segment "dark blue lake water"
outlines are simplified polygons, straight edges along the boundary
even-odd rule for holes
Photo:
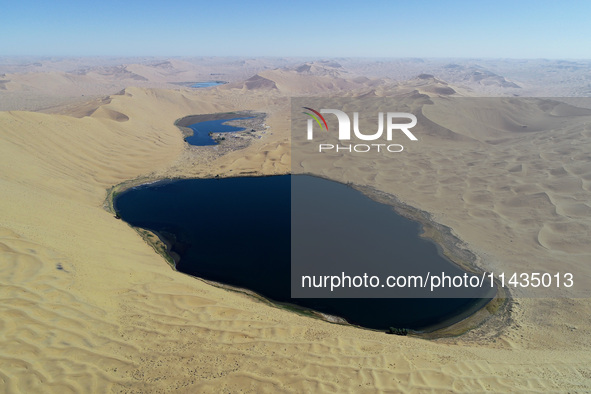
[[[226,83],[222,81],[208,81],[206,82],[197,82],[191,85],[190,87],[195,88],[203,88],[215,86],[220,85]]]
[[[486,299],[470,298],[436,299],[425,298],[335,299],[309,298],[291,299],[291,175],[267,177],[250,177],[167,181],[133,188],[118,195],[114,202],[115,209],[123,220],[135,226],[157,231],[171,241],[173,251],[182,257],[176,267],[179,271],[203,278],[252,290],[272,300],[297,305],[344,318],[351,323],[374,329],[386,329],[391,326],[421,329],[460,320],[486,303]],[[350,192],[354,198],[342,197],[345,205],[347,200],[355,204],[378,204],[356,190],[334,182],[307,176],[294,176],[295,181],[303,183],[301,191],[312,184],[317,194],[318,201],[326,201],[322,195],[337,192],[342,196]],[[459,269],[442,260],[435,245],[425,246],[427,241],[418,237],[420,226],[415,223],[412,234],[401,241],[406,245],[415,241],[423,253],[421,257],[426,265],[432,264],[441,270],[443,263],[451,271]],[[368,221],[374,220],[378,231],[383,231],[383,223],[388,222],[395,227],[401,219],[401,226],[408,226],[408,220],[384,205],[384,211],[365,210]],[[360,233],[357,228],[340,228],[342,232],[350,231],[371,237],[375,235],[369,226]],[[342,216],[342,209],[354,211],[360,207],[341,205],[334,214]],[[347,222],[337,221],[339,226],[347,226]],[[325,210],[326,206],[319,204],[317,210]],[[327,211],[320,213],[326,217]],[[374,213],[380,217],[370,217]]]
[[[237,118],[215,120],[199,122],[189,126],[194,132],[192,136],[185,138],[186,141],[191,145],[199,146],[218,145],[208,133],[233,132],[246,130],[244,128],[224,124],[226,123],[235,120],[249,119],[253,117],[235,117]]]

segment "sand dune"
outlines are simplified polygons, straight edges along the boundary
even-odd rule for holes
[[[338,64],[326,63],[306,63],[296,67],[261,71],[255,76],[245,82],[244,85],[247,89],[274,88],[278,89],[286,95],[303,95],[316,94],[330,92],[334,93],[375,86],[379,86],[384,81],[376,79],[372,80],[367,78],[354,78],[346,73]],[[231,84],[222,88],[229,89],[243,86],[240,84]]]
[[[228,86],[233,88],[242,86],[245,90],[277,89],[277,86],[275,82],[269,79],[263,77],[258,74],[248,79],[242,83],[236,83]]]
[[[0,113],[0,262],[0,389],[5,392],[204,392],[215,391],[294,392],[347,391],[351,392],[396,391],[589,391],[591,387],[589,340],[591,307],[586,299],[522,299],[512,303],[510,315],[495,316],[461,337],[432,340],[393,336],[315,320],[278,309],[240,293],[225,291],[172,270],[137,233],[103,208],[108,188],[136,177],[237,175],[243,173],[272,174],[288,172],[291,166],[287,89],[303,92],[357,87],[362,95],[369,83],[326,76],[313,77],[302,89],[303,76],[291,71],[260,72],[261,76],[275,82],[279,90],[222,88],[205,91],[130,88],[105,100],[63,109],[74,116],[13,111]],[[585,265],[591,253],[588,244],[591,182],[589,126],[568,125],[557,132],[522,133],[517,121],[506,133],[493,123],[490,137],[447,116],[444,103],[425,112],[426,118],[441,125],[442,134],[426,135],[420,149],[408,148],[411,154],[395,160],[396,172],[389,175],[397,190],[389,190],[408,203],[429,212],[475,250],[485,267],[502,267],[518,261],[545,264],[556,258],[566,267]],[[246,109],[268,112],[268,133],[245,149],[218,156],[187,147],[173,121],[186,115]],[[361,167],[348,173],[334,165],[324,173],[336,179],[378,184]],[[488,121],[485,113],[466,111],[468,122]],[[421,87],[410,84],[399,87],[399,93],[414,94]]]

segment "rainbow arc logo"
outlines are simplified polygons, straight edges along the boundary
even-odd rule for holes
[[[317,111],[311,108],[307,107],[301,107],[309,111],[310,111],[314,113],[312,114],[308,112],[302,112],[305,114],[311,117],[317,122],[321,129],[322,131],[323,127],[320,122],[320,118],[322,121],[327,131],[328,131],[328,128],[327,123],[324,117]]]

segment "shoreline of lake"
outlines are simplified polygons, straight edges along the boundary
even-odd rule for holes
[[[373,200],[392,207],[399,214],[420,224],[423,232],[420,236],[428,239],[437,246],[439,252],[450,260],[452,264],[469,273],[482,273],[481,269],[475,264],[475,255],[467,249],[467,246],[454,236],[449,228],[433,221],[429,214],[399,201],[395,196],[362,185],[343,184],[357,190]],[[459,314],[421,330],[411,330],[411,335],[429,339],[458,336],[484,324],[492,319],[496,320],[495,325],[506,325],[510,320],[511,298],[508,289],[499,287],[496,280],[497,293],[491,300],[483,299],[476,303],[477,307],[468,309]],[[179,256],[173,256],[167,252],[161,253],[149,238],[143,237],[147,242],[153,246],[154,250],[165,258],[173,270],[200,280],[217,287],[246,294],[275,307],[285,309],[336,324],[344,324],[371,331],[382,331],[349,323],[340,317],[331,315],[294,304],[276,301],[263,296],[253,290],[214,281],[189,274],[178,270],[176,266]],[[111,189],[108,194],[106,206],[115,214],[113,203],[115,196],[128,189],[154,183],[190,179],[215,179],[211,178],[180,177],[172,179],[145,179],[126,182]],[[272,175],[247,174],[243,176],[223,177],[226,178],[263,177],[276,176]],[[163,243],[169,247],[169,240],[161,234],[148,230],[156,234],[159,242]],[[129,225],[139,232],[145,229]],[[174,260],[176,264],[170,264],[170,259]],[[344,183],[323,177],[338,183]]]

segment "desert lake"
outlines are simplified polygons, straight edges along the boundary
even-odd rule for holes
[[[453,272],[464,272],[440,254],[435,244],[419,236],[420,225],[398,214],[390,207],[370,199],[357,190],[336,182],[310,176],[246,177],[211,179],[166,180],[130,189],[115,197],[115,209],[122,219],[134,226],[154,231],[171,243],[171,251],[181,257],[176,266],[177,270],[197,277],[253,291],[273,301],[340,317],[355,325],[375,329],[386,329],[391,326],[422,330],[454,323],[473,313],[491,298],[490,292],[483,292],[482,297],[452,298],[291,298],[292,228],[292,188],[297,188],[299,193],[312,188],[316,196],[305,207],[311,217],[322,215],[324,223],[338,223],[338,231],[356,233],[363,238],[370,239],[380,233],[391,231],[402,231],[405,236],[386,245],[390,251],[399,241],[408,255],[416,256],[417,262],[412,263]],[[339,220],[343,211],[363,213],[364,223]],[[327,197],[336,192],[340,197],[337,204],[326,204]],[[361,224],[363,232],[356,231]],[[311,231],[310,237],[318,237]]]
[[[185,138],[186,142],[191,145],[198,146],[217,145],[216,141],[211,137],[210,133],[235,132],[245,130],[244,128],[231,125],[227,125],[228,122],[253,118],[251,117],[234,117],[234,118],[203,121],[187,126],[189,128],[193,130],[193,135]]]

